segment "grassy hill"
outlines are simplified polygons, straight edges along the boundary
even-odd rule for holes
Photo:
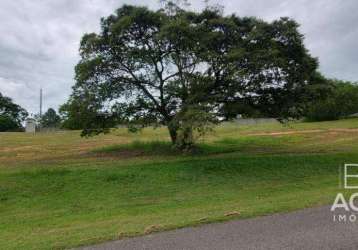
[[[62,249],[162,230],[236,218],[244,218],[332,203],[337,192],[342,191],[339,187],[339,168],[345,163],[358,163],[358,118],[331,122],[279,124],[264,124],[252,126],[239,126],[234,123],[223,124],[201,141],[195,154],[181,154],[171,149],[166,128],[146,129],[138,134],[128,134],[126,129],[118,129],[109,134],[86,139],[79,136],[79,131],[35,134],[15,133],[0,133],[0,249]]]

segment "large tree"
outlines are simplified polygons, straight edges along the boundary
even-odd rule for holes
[[[117,122],[146,125],[160,124],[168,127],[172,142],[182,148],[190,147],[193,142],[193,132],[203,132],[208,124],[234,116],[236,111],[229,108],[241,103],[274,117],[283,118],[300,116],[302,111],[301,102],[306,87],[311,84],[311,78],[317,67],[317,61],[309,55],[303,44],[303,37],[298,30],[298,24],[287,17],[270,23],[251,17],[240,18],[234,14],[225,17],[220,9],[209,7],[200,12],[186,11],[172,4],[169,8],[153,11],[143,7],[125,5],[108,17],[101,20],[101,32],[83,35],[80,47],[81,60],[76,67],[76,83],[70,102],[80,103],[87,112],[85,134],[102,131]]]
[[[4,96],[0,93],[0,132],[8,131],[12,131],[20,129],[22,126],[21,124],[27,116],[28,114],[25,109],[24,109],[20,106],[14,103],[11,98]]]

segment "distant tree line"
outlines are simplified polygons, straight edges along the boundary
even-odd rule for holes
[[[358,115],[358,83],[326,78],[319,73],[317,73],[311,79],[316,83],[307,86],[301,106],[303,109],[301,118],[303,118],[307,121],[324,121],[335,120],[349,117],[353,115]],[[237,113],[241,114],[244,117],[254,118],[265,117],[271,117],[270,114],[256,108],[248,103],[242,101],[230,106],[226,106],[225,113],[226,113],[226,117],[235,118]]]
[[[322,83],[325,83],[318,88],[311,89],[311,94],[314,98],[307,100],[306,104],[306,108],[304,116],[307,121],[321,121],[336,120],[342,118],[346,118],[352,115],[358,115],[358,84],[350,82],[333,79],[324,79]]]

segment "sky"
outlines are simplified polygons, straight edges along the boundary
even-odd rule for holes
[[[0,0],[0,92],[4,95],[8,96],[31,113],[39,113],[39,90],[43,88],[44,110],[51,107],[56,109],[67,100],[71,92],[71,88],[74,84],[74,67],[79,61],[78,47],[82,34],[99,31],[100,18],[109,15],[124,4],[145,5],[152,9],[159,8],[159,0],[47,0]],[[357,47],[358,33],[358,0],[353,0],[217,0],[210,3],[218,3],[224,6],[226,14],[235,13],[240,16],[255,16],[270,22],[283,16],[291,17],[301,24],[300,30],[305,36],[305,45],[313,56],[319,58],[320,66],[319,70],[327,76],[344,80],[358,81],[358,51]],[[191,1],[193,9],[200,9],[203,5],[203,1]]]

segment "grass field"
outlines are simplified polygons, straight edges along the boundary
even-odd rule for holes
[[[199,148],[195,154],[180,154],[172,150],[168,141],[167,131],[163,128],[145,130],[138,134],[128,134],[126,129],[118,129],[109,134],[86,139],[79,136],[79,131],[32,134],[18,133],[0,133],[0,249],[63,249],[162,230],[223,220],[244,218],[332,203],[339,188],[339,167],[346,163],[358,163],[358,118],[338,121],[314,123],[268,124],[245,126],[229,123],[218,127],[199,143]]]

